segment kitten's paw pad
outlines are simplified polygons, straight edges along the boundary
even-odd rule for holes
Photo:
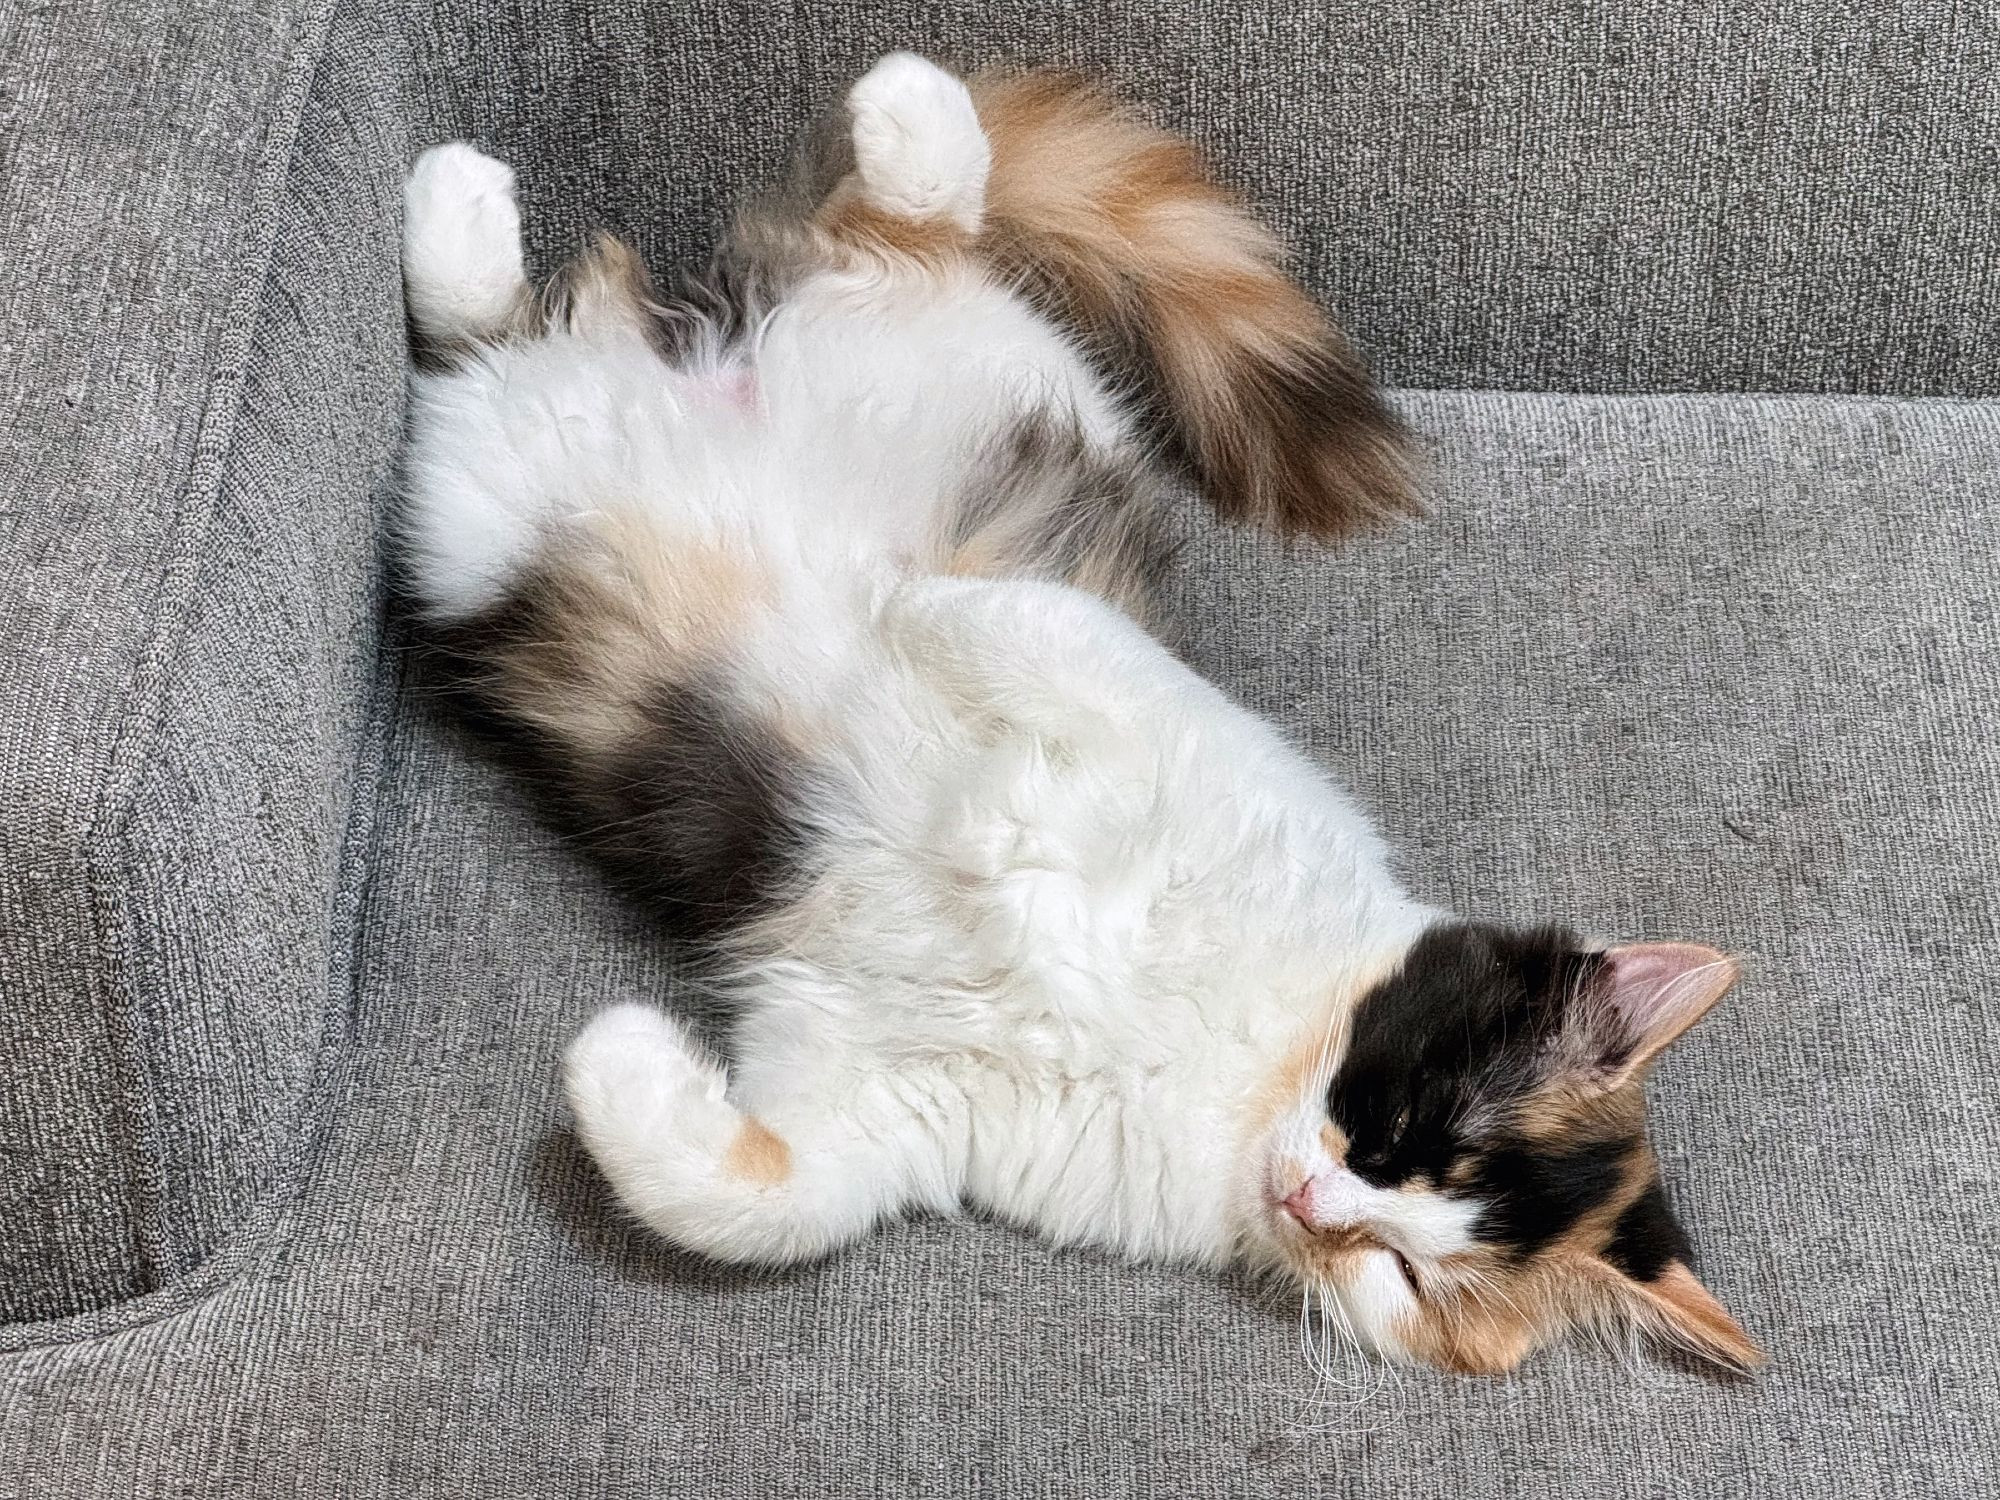
[[[564,1063],[565,1084],[574,1110],[585,1126],[618,1122],[655,1128],[689,1116],[699,1117],[719,1111],[733,1113],[725,1102],[726,1074],[699,1050],[676,1021],[658,1010],[640,1004],[613,1005],[595,1017],[568,1047]]]
[[[404,271],[412,312],[421,326],[455,337],[486,337],[503,328],[527,293],[521,242],[521,225],[512,168],[465,143],[455,142],[430,148],[417,159],[404,186]]]
[[[885,212],[911,219],[947,217],[969,232],[979,229],[991,150],[969,94],[962,81],[914,54],[899,51],[883,58],[852,86],[847,100],[858,173],[871,201]]]

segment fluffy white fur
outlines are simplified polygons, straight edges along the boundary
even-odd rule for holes
[[[464,368],[416,383],[406,535],[412,577],[438,616],[462,618],[499,599],[552,525],[585,522],[595,507],[638,507],[668,536],[750,536],[785,588],[739,684],[833,724],[869,805],[837,838],[831,877],[769,947],[749,941],[731,987],[743,1005],[726,1070],[666,1014],[627,1005],[604,1012],[570,1047],[564,1074],[581,1133],[626,1205],[674,1242],[723,1259],[775,1262],[818,1256],[902,1209],[950,1212],[967,1200],[1059,1240],[1206,1263],[1277,1258],[1284,1195],[1331,1161],[1290,1119],[1313,1112],[1312,1076],[1273,1137],[1256,1104],[1287,1055],[1331,1036],[1341,1004],[1403,952],[1431,915],[1402,891],[1368,822],[1316,766],[1103,602],[1058,585],[915,576],[904,562],[995,427],[1056,398],[1107,444],[1124,439],[1126,420],[1076,348],[1009,290],[970,269],[945,277],[826,270],[772,316],[741,365],[717,350],[670,370],[618,319],[491,348]],[[526,299],[509,169],[458,143],[428,151],[408,180],[406,267],[414,317],[457,335],[487,331]],[[864,183],[889,212],[937,208],[975,225],[987,156],[960,83],[905,54],[885,60],[855,88],[853,110]],[[723,1164],[748,1115],[787,1142],[790,1171],[777,1184],[748,1180]]]
[[[580,1132],[625,1206],[673,1242],[724,1260],[772,1263],[821,1255],[899,1211],[952,1212],[969,1202],[1058,1240],[1192,1262],[1291,1265],[1303,1227],[1364,1219],[1420,1264],[1464,1246],[1476,1205],[1368,1188],[1329,1153],[1324,1096],[1348,1006],[1439,916],[1404,893],[1369,822],[1319,768],[1104,602],[1054,583],[929,576],[912,563],[990,432],[1054,402],[1105,446],[1132,441],[1122,407],[1065,336],[972,262],[941,273],[880,262],[811,274],[745,345],[712,345],[669,368],[627,319],[578,315],[541,338],[499,343],[415,388],[405,542],[413,581],[437,617],[461,620],[500,600],[550,536],[612,511],[640,514],[668,548],[726,536],[751,547],[775,585],[767,607],[731,655],[729,691],[809,724],[851,795],[825,810],[823,877],[734,942],[729,986],[740,1010],[725,1064],[661,1011],[625,1005],[599,1015],[568,1049],[564,1076]],[[412,314],[428,331],[485,338],[527,303],[509,169],[461,144],[427,152],[408,180],[406,268]],[[860,188],[882,212],[979,225],[988,148],[962,84],[916,58],[898,54],[865,76],[850,98]],[[1363,1339],[1391,1353],[1411,1293],[1386,1250],[1327,1290]],[[747,1173],[735,1153],[766,1130],[783,1142],[779,1160]]]

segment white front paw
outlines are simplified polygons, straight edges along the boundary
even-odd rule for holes
[[[990,155],[988,142],[969,94],[961,80],[910,52],[897,52],[880,59],[852,88],[847,99],[858,173],[870,199],[884,211],[912,220],[947,216],[969,232],[977,231],[982,217]]]
[[[600,1012],[573,1041],[565,1054],[564,1075],[567,1094],[584,1138],[600,1153],[679,1151],[694,1161],[711,1159],[732,1134],[737,1116],[725,1099],[726,1075],[720,1066],[706,1056],[673,1018],[649,1007],[625,1003]]]

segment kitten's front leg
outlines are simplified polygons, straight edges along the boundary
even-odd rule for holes
[[[721,1260],[772,1265],[816,1258],[858,1237],[911,1199],[909,1160],[897,1147],[906,1122],[885,1117],[878,1100],[852,1099],[842,1108],[813,1102],[809,1088],[759,1090],[773,1101],[759,1114],[745,1113],[731,1099],[728,1075],[673,1019],[649,1007],[621,1004],[598,1015],[570,1047],[565,1060],[565,1084],[582,1138],[623,1204],[650,1227],[678,1245]]]

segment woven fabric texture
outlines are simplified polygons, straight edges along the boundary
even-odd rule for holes
[[[802,123],[879,53],[908,46],[964,68],[1034,64],[1080,68],[1185,133],[1286,233],[1305,282],[1349,324],[1384,378],[1397,385],[1585,391],[1744,390],[1966,395],[2000,393],[1994,310],[2000,301],[2000,105],[2000,9],[1979,0],[1909,0],[1857,10],[1768,0],[1478,0],[1381,6],[1267,0],[1112,7],[1079,2],[888,6],[879,0],[620,6],[589,0],[460,0],[435,10],[414,50],[440,123],[498,146],[531,169],[526,191],[550,250],[561,250],[592,220],[628,230],[660,262],[703,255],[732,202],[770,176]]]

